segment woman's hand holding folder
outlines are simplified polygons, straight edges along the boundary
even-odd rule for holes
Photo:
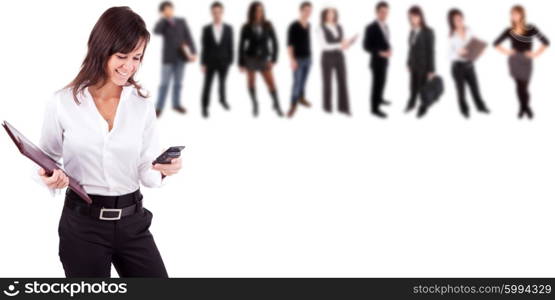
[[[43,168],[38,169],[38,173],[43,183],[49,187],[47,188],[54,189],[61,189],[67,187],[69,184],[69,177],[61,170],[57,169],[51,174],[53,175],[48,176]]]

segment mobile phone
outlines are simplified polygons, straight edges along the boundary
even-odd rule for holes
[[[174,146],[169,148],[159,156],[156,159],[152,164],[170,164],[172,159],[181,157],[180,156],[181,152],[185,147],[186,146]]]

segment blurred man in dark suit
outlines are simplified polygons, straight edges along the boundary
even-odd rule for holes
[[[219,86],[219,100],[224,109],[229,110],[229,106],[226,100],[226,79],[229,68],[233,61],[233,31],[231,26],[223,23],[223,5],[219,2],[214,2],[211,6],[211,11],[213,19],[212,23],[207,25],[203,28],[201,40],[202,42],[201,59],[202,69],[205,74],[202,96],[202,111],[203,117],[207,118],[209,114],[210,93],[213,80],[216,74],[218,76]]]
[[[371,108],[371,113],[376,116],[382,118],[388,117],[379,107],[383,104],[389,104],[389,102],[383,99],[383,94],[385,87],[388,64],[389,59],[391,55],[390,34],[389,29],[386,22],[389,11],[389,5],[385,2],[379,2],[376,6],[376,20],[366,27],[363,44],[364,49],[371,55],[371,61],[370,66],[372,73],[373,79],[370,104]]]

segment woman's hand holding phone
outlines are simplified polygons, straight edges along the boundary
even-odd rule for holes
[[[170,164],[161,164],[157,163],[153,165],[153,169],[158,171],[164,176],[169,176],[174,175],[178,173],[182,167],[182,163],[181,158],[175,158],[173,159],[172,159]]]

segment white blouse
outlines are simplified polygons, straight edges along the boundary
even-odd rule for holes
[[[65,89],[55,93],[52,99],[47,103],[40,142],[41,149],[52,158],[62,164],[66,174],[75,179],[82,185],[88,194],[113,196],[131,193],[138,189],[140,183],[147,187],[157,187],[161,185],[162,179],[160,172],[152,169],[152,162],[161,153],[158,138],[155,110],[152,102],[139,96],[134,86],[127,86],[123,88],[111,131],[107,122],[100,114],[88,89],[78,95],[79,105],[74,101],[71,89]]]
[[[455,32],[451,36],[449,40],[450,44],[449,53],[449,57],[451,61],[455,62],[459,61],[460,62],[466,62],[467,60],[466,58],[460,55],[460,50],[466,47],[471,40],[473,36],[472,31],[468,28],[466,28],[464,38]]]
[[[326,51],[341,50],[342,45],[341,42],[337,43],[329,43],[326,38],[324,30],[320,27],[318,27],[317,35],[318,35],[322,51]],[[330,24],[326,23],[324,26],[331,32],[334,37],[336,37],[339,35],[339,31],[337,25]]]

